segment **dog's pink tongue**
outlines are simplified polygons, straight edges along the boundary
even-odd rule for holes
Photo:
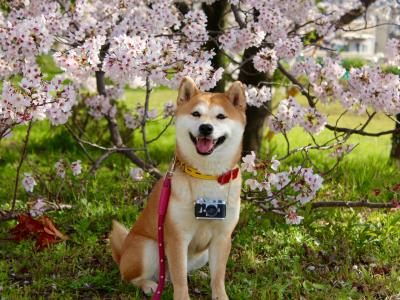
[[[197,150],[201,153],[209,153],[212,149],[214,145],[213,141],[212,139],[204,138],[199,138],[197,141],[196,146]]]

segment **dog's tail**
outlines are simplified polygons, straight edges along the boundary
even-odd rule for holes
[[[120,260],[122,255],[122,251],[124,242],[129,232],[127,228],[118,222],[114,220],[113,221],[113,225],[111,233],[109,238],[111,243],[112,255],[115,262],[119,265]]]

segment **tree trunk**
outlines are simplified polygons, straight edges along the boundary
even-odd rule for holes
[[[202,5],[202,8],[206,15],[208,20],[207,25],[207,30],[209,34],[210,38],[206,45],[206,49],[215,53],[215,54],[211,61],[212,65],[215,70],[221,67],[224,67],[224,56],[217,43],[219,37],[219,33],[223,30],[225,22],[225,11],[227,7],[227,0],[221,0],[213,3],[209,5],[205,4]],[[214,92],[224,92],[225,88],[225,78],[223,77],[211,91]]]
[[[392,147],[390,157],[396,161],[399,167],[400,165],[400,132],[394,132],[392,136]],[[396,123],[395,127],[396,129],[400,129],[400,114],[397,114],[396,117],[397,122]]]
[[[249,154],[252,151],[259,152],[262,143],[265,126],[266,117],[270,115],[271,107],[271,103],[267,102],[267,107],[247,107],[246,113],[247,121],[243,139],[243,155]],[[268,75],[257,71],[254,67],[252,57],[257,53],[259,49],[254,47],[245,50],[243,57],[243,61],[247,61],[242,67],[239,74],[239,79],[243,84],[255,86],[259,88],[264,85],[267,85],[263,82],[268,81]]]

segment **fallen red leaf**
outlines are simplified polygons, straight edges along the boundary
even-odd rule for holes
[[[11,236],[12,234],[12,239],[18,242],[26,238],[31,234],[43,232],[43,227],[42,223],[38,221],[27,215],[22,215],[22,214],[17,217],[19,222],[15,227],[10,230]]]
[[[21,214],[17,217],[19,223],[15,227],[10,230],[11,237],[14,241],[19,242],[22,240],[30,238],[36,239],[36,245],[38,249],[41,249],[48,246],[50,244],[57,243],[63,240],[67,240],[69,238],[60,232],[55,226],[51,219],[47,216],[43,216],[37,220],[28,215]]]
[[[57,240],[54,235],[43,232],[38,237],[36,241],[36,246],[39,250],[40,249],[47,247],[48,245],[60,242],[60,240]]]
[[[44,231],[49,234],[52,235],[53,235],[63,240],[67,240],[68,238],[68,237],[60,232],[55,226],[51,219],[46,216],[42,216],[39,220],[44,226]]]

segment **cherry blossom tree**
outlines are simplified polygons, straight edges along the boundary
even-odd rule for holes
[[[351,69],[347,74],[337,53],[329,47],[329,40],[357,17],[364,16],[366,29],[369,21],[368,9],[385,5],[391,9],[398,9],[399,4],[381,0],[321,1],[242,0],[200,1],[90,0],[20,0],[6,2],[0,16],[0,75],[3,83],[0,104],[0,140],[11,135],[14,128],[22,124],[29,124],[17,172],[12,209],[14,209],[20,171],[25,155],[31,128],[36,121],[47,119],[55,126],[65,126],[86,154],[87,146],[105,151],[97,158],[90,158],[94,172],[108,156],[120,153],[131,160],[138,167],[130,172],[133,180],[141,180],[143,169],[158,178],[161,174],[152,161],[148,149],[163,133],[163,129],[153,141],[148,139],[146,127],[149,120],[169,118],[168,126],[172,125],[174,104],[167,103],[162,113],[149,109],[150,94],[156,86],[166,86],[175,90],[185,76],[191,76],[202,91],[223,90],[226,82],[238,79],[245,84],[249,107],[247,111],[248,122],[244,142],[245,149],[244,168],[253,176],[246,181],[249,197],[260,204],[263,209],[276,211],[285,215],[288,223],[297,224],[301,219],[296,213],[296,209],[312,200],[323,183],[321,174],[311,168],[312,164],[308,155],[311,150],[324,151],[337,159],[332,168],[354,147],[345,143],[352,134],[375,136],[394,133],[397,129],[376,133],[369,132],[365,129],[378,112],[392,118],[400,112],[399,77],[385,71],[378,63]],[[283,134],[287,142],[286,156],[257,163],[254,153],[259,150],[266,117],[270,131]],[[321,111],[321,106],[339,102],[344,113],[351,112],[368,116],[360,128],[345,128],[328,122],[327,116]],[[335,131],[335,138],[320,145],[313,137],[314,144],[292,149],[287,133],[295,127],[300,127],[312,137],[324,130]],[[107,124],[108,142],[97,143],[84,138],[85,126],[71,117],[76,110],[85,113],[86,119]],[[145,98],[135,111],[122,111],[119,104],[126,86],[143,88],[146,92]],[[307,98],[307,106],[301,104],[295,95],[289,95],[279,103],[276,111],[272,110],[271,100],[276,87],[283,85]],[[50,56],[63,72],[53,77],[46,75],[37,60],[43,56]],[[306,164],[279,171],[278,163],[296,153],[304,154]],[[392,39],[388,45],[387,64],[399,66],[399,42]],[[122,133],[136,130],[142,134],[141,146],[131,145],[128,135]],[[34,179],[28,173],[23,180],[23,186],[31,192],[35,185]],[[320,60],[312,54],[319,49],[324,49],[330,54]],[[76,174],[80,173],[80,161],[72,167]],[[59,162],[55,169],[61,172],[63,162]]]

